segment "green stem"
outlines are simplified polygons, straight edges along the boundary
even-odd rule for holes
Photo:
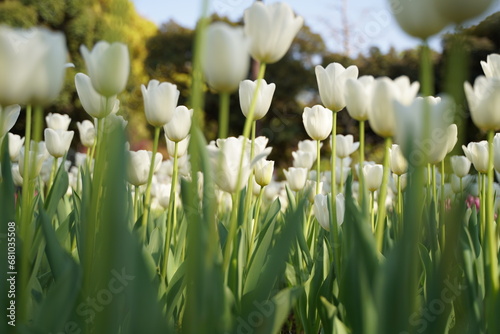
[[[24,153],[23,179],[21,205],[21,220],[20,233],[22,241],[25,245],[29,244],[28,240],[29,236],[29,227],[31,224],[32,217],[31,208],[31,198],[29,177],[30,165],[31,124],[32,120],[32,108],[29,104],[26,109],[25,145]],[[19,295],[18,307],[19,319],[23,322],[26,318],[25,309],[28,296],[26,287],[29,277],[28,273],[29,267],[29,252],[27,251],[21,253],[20,269],[19,273],[20,279],[20,283],[18,287]]]
[[[336,186],[336,150],[337,118],[337,112],[333,112],[332,123],[331,159],[331,171],[330,169],[331,177],[331,194],[329,211],[330,213],[330,228],[331,242],[333,246],[334,266],[335,273],[339,278],[340,272],[340,258],[341,260],[340,251],[340,245],[338,227],[336,215],[336,193],[337,195]]]
[[[402,226],[403,215],[402,212],[402,199],[401,180],[401,175],[398,175],[397,180],[397,207],[398,223],[397,228],[398,226],[398,235],[400,234]]]
[[[426,40],[421,45],[420,53],[421,52],[420,56],[421,62],[420,71],[421,91],[423,96],[428,96],[433,95],[434,91],[433,65],[432,62],[431,51]]]
[[[331,183],[332,203],[332,208],[336,207],[335,206],[335,197],[337,193],[336,188],[336,150],[337,118],[337,112],[333,112],[332,131],[332,135],[331,148],[332,152],[331,159]]]
[[[440,198],[440,211],[439,215],[441,244],[441,249],[444,249],[445,243],[445,169],[444,158],[441,162],[441,172],[440,193],[441,191]]]
[[[247,190],[245,200],[245,209],[243,213],[243,222],[250,224],[252,219],[252,213],[250,209],[252,204],[253,197],[253,176],[254,174],[252,170],[248,178],[247,186]],[[252,124],[251,134],[250,157],[250,161],[253,160],[255,147],[254,146],[255,142],[256,130],[256,121],[253,121]],[[250,228],[246,230],[250,233]],[[250,219],[247,218],[250,213]]]
[[[370,191],[369,202],[370,210],[371,222],[371,226],[373,233],[375,230],[375,220],[374,203],[374,191]]]
[[[161,273],[162,277],[164,277],[166,282],[166,273],[168,265],[168,261],[172,234],[176,220],[176,191],[178,175],[178,142],[175,142],[174,147],[174,154],[173,171],[169,202],[167,217],[166,229],[167,233],[165,242],[164,257],[164,261]]]
[[[480,239],[483,244],[485,240],[485,236],[486,214],[486,204],[485,206],[486,200],[486,176],[487,175],[479,173],[480,181],[480,205],[479,209],[480,217]]]
[[[486,257],[490,267],[490,272],[489,272],[491,281],[492,293],[490,298],[496,295],[499,291],[499,281],[498,258],[497,254],[498,250],[497,243],[498,239],[495,232],[494,210],[493,187],[493,182],[494,178],[493,171],[493,161],[494,149],[493,145],[494,131],[488,131],[488,145],[489,150],[488,161],[488,170],[487,177],[488,186],[486,196],[486,230],[487,250],[486,248],[487,255]]]
[[[377,250],[382,253],[385,226],[386,210],[385,204],[386,200],[387,192],[389,176],[389,155],[390,155],[389,151],[392,143],[392,139],[388,136],[385,140],[385,152],[383,166],[383,175],[382,184],[380,190],[380,194],[378,202],[378,211],[376,225],[376,240]]]
[[[229,124],[230,97],[230,94],[227,92],[222,92],[220,93],[219,94],[219,130],[218,137],[222,139],[227,138],[228,134]]]
[[[318,194],[320,193],[320,153],[321,143],[318,139],[317,141],[317,152],[316,171],[316,186],[315,193]]]
[[[135,224],[137,222],[139,209],[138,207],[139,203],[139,192],[140,194],[139,186],[134,186],[134,204],[133,202],[134,210],[134,219],[133,224]]]
[[[144,206],[144,210],[141,227],[143,228],[143,241],[146,241],[147,231],[147,224],[149,216],[151,201],[151,187],[155,164],[155,159],[158,147],[159,138],[161,127],[155,127],[153,149],[150,167],[148,176],[148,180],[145,197]]]
[[[360,144],[359,153],[358,171],[359,185],[359,203],[361,204],[363,201],[363,197],[365,188],[364,175],[362,171],[363,165],[364,167],[365,155],[365,121],[360,121],[359,124],[359,140]]]
[[[233,209],[231,213],[229,231],[224,248],[223,263],[223,268],[224,272],[227,272],[231,258],[232,244],[236,234],[237,228],[238,204],[240,199],[241,193],[240,189],[242,180],[242,167],[246,149],[247,141],[243,140],[239,164],[239,170],[236,185],[236,194],[234,198],[234,202]],[[261,63],[259,69],[256,88],[254,92],[244,127],[243,134],[244,139],[245,139],[249,138],[251,127],[253,121],[257,100],[257,96],[261,82],[264,77],[266,67],[266,63]]]
[[[344,186],[343,181],[344,175],[343,158],[339,160],[341,161],[339,168],[340,168],[340,174],[339,187],[340,191],[338,192],[343,193],[344,191]]]
[[[52,186],[54,179],[57,168],[57,162],[58,158],[54,157],[50,175],[49,180],[47,187],[48,191],[49,192]]]
[[[261,187],[257,200],[255,217],[252,231],[252,235],[250,240],[250,244],[248,258],[250,259],[251,254],[252,256],[255,240],[257,234],[257,230],[259,225],[260,212],[264,190],[264,187]]]

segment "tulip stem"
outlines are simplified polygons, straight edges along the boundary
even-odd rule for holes
[[[403,214],[402,213],[402,198],[401,179],[401,175],[398,175],[397,180],[397,208],[398,222],[397,227],[399,231],[398,230],[398,235],[400,234],[402,227]]]
[[[161,127],[155,127],[153,149],[150,166],[148,177],[148,181],[145,195],[144,206],[144,212],[142,218],[142,222],[141,226],[143,229],[143,241],[146,242],[147,232],[147,224],[149,216],[151,200],[151,187],[155,164],[155,159],[158,147],[159,138]]]
[[[488,133],[488,165],[487,178],[488,186],[486,196],[486,236],[485,236],[487,248],[486,253],[487,251],[486,261],[489,262],[492,293],[490,296],[495,296],[499,291],[499,280],[498,259],[497,254],[498,250],[497,245],[497,238],[495,230],[493,191],[493,182],[494,178],[493,171],[493,161],[494,149],[493,145],[494,131],[489,130]]]
[[[29,104],[26,109],[25,141],[24,154],[23,179],[21,205],[21,219],[20,234],[24,245],[28,245],[29,227],[32,218],[31,209],[31,198],[29,177],[30,167],[30,150],[31,138],[32,108]],[[21,252],[20,273],[20,283],[17,287],[19,294],[19,304],[18,308],[20,321],[24,320],[26,316],[25,311],[26,299],[28,295],[26,286],[29,278],[28,272],[29,268],[29,252]]]
[[[315,193],[318,194],[320,193],[320,152],[321,144],[320,140],[317,140],[317,152],[316,171],[316,186]]]
[[[480,199],[479,203],[480,203],[479,209],[480,217],[480,240],[484,243],[485,234],[486,208],[486,174],[479,173],[479,177],[480,189],[479,193],[480,195]]]
[[[135,185],[137,186],[134,186],[134,204],[133,202],[134,210],[134,219],[133,224],[135,224],[137,222],[139,209],[138,207],[139,203],[139,192],[140,194],[139,186]]]
[[[331,201],[333,209],[335,207],[336,187],[336,137],[337,129],[336,131],[337,125],[337,112],[333,112],[332,131],[331,152],[332,150],[331,159],[331,187],[332,199]]]
[[[340,272],[340,246],[338,228],[336,210],[336,154],[337,112],[333,112],[332,122],[331,161],[331,176],[330,174],[331,182],[331,191],[330,206],[329,210],[330,214],[330,228],[332,239],[334,262],[335,273],[339,278]]]
[[[222,139],[227,138],[228,134],[229,122],[230,98],[230,94],[227,92],[220,92],[219,95],[219,130],[218,137]]]
[[[243,214],[244,216],[243,222],[247,222],[249,213],[250,215],[250,220],[248,221],[249,225],[252,219],[251,209],[250,211],[253,198],[253,184],[254,174],[253,168],[248,178],[246,195],[245,200],[245,210]],[[250,157],[250,161],[252,161],[254,157],[254,150],[255,150],[254,146],[256,134],[256,121],[252,122],[251,136]],[[250,229],[247,230],[250,232]]]
[[[391,136],[390,137],[385,138],[385,149],[383,165],[383,177],[378,202],[378,211],[376,225],[376,240],[377,250],[382,253],[384,236],[386,213],[386,205],[385,205],[387,193],[388,184],[389,176],[389,161],[390,149],[392,142]]]
[[[359,140],[360,144],[359,155],[358,170],[357,170],[359,181],[359,203],[362,204],[363,202],[363,197],[365,189],[364,175],[362,171],[363,165],[364,167],[365,155],[365,121],[359,121]]]
[[[445,191],[445,170],[444,159],[443,159],[440,166],[441,172],[441,178],[440,187],[441,191],[440,198],[440,209],[439,218],[440,226],[441,246],[443,250],[445,246]]]
[[[259,192],[258,199],[257,197],[256,210],[255,217],[253,225],[252,234],[250,241],[250,244],[248,258],[249,260],[252,254],[258,227],[259,225],[260,212],[264,190],[264,186],[262,186]]]
[[[370,191],[369,204],[370,208],[371,224],[372,231],[375,232],[375,220],[374,203],[374,196],[375,192],[374,191]]]
[[[164,257],[164,263],[162,269],[161,275],[165,278],[165,282],[167,283],[166,278],[166,274],[168,263],[169,254],[172,235],[173,230],[176,223],[176,192],[178,173],[178,142],[175,142],[174,147],[174,153],[173,172],[169,200],[167,221],[166,228],[167,233],[165,242]]]
[[[244,141],[243,139],[239,164],[239,168],[236,185],[236,194],[232,197],[234,198],[229,225],[229,231],[224,248],[223,259],[223,271],[228,272],[231,257],[232,245],[237,229],[237,225],[238,207],[241,194],[242,170],[247,143],[246,139],[249,139],[251,127],[254,120],[254,116],[257,99],[258,94],[261,82],[264,77],[266,67],[266,63],[260,63],[259,71],[257,79],[257,84],[252,99],[247,117],[245,123],[243,133]]]
[[[57,168],[57,163],[58,158],[54,157],[50,175],[49,180],[47,187],[48,191],[46,192],[49,192],[52,187],[52,186],[54,179]]]
[[[426,40],[424,40],[421,46],[420,53],[421,64],[420,66],[421,89],[423,97],[433,95],[434,89],[433,66],[432,62],[431,51]]]

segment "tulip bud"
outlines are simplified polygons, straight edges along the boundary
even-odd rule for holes
[[[47,157],[47,152],[46,147],[44,142],[36,143],[32,141],[30,145],[29,158],[30,168],[27,169],[35,172],[32,174],[30,174],[31,178],[37,177],[40,173],[42,166],[43,162]],[[24,163],[25,147],[23,147],[20,152],[18,161],[19,163],[19,170],[20,174],[24,179]],[[37,153],[35,154],[35,148]]]
[[[184,156],[188,151],[190,137],[189,134],[186,138],[178,142],[177,149],[178,150],[177,155],[179,157]],[[173,157],[175,153],[175,142],[169,139],[167,135],[165,134],[166,143],[167,151],[169,155],[169,156]]]
[[[320,95],[323,105],[333,111],[337,112],[341,110],[346,106],[345,93],[346,81],[349,79],[357,79],[359,71],[356,65],[349,66],[346,70],[340,63],[331,63],[325,68],[319,65],[315,66],[315,71]]]
[[[408,167],[408,163],[402,153],[401,149],[399,145],[394,144],[391,149],[390,152],[390,167],[392,172],[398,176],[403,174],[407,172]]]
[[[500,113],[496,112],[500,109],[500,99],[497,97],[500,96],[500,79],[492,77],[488,78],[480,76],[475,80],[473,88],[468,82],[464,83],[465,94],[467,98],[471,116],[473,123],[480,129],[486,131],[492,130],[495,131],[500,129]]]
[[[15,124],[20,114],[20,106],[18,105],[13,105],[1,108],[3,107],[0,104],[0,138],[1,138],[9,131],[10,131]]]
[[[161,83],[157,80],[150,80],[147,89],[143,84],[141,87],[144,103],[145,113],[148,123],[156,127],[160,127],[166,125],[171,120],[174,115],[174,112],[177,105],[180,93],[176,85],[166,82]]]
[[[149,172],[152,158],[152,152],[143,150],[141,150],[136,152],[130,151],[129,154],[127,174],[127,179],[132,185],[137,186],[145,185],[148,181]],[[154,173],[158,170],[161,164],[163,157],[161,153],[156,153],[154,161]]]
[[[394,136],[396,129],[396,124],[394,106],[394,101],[398,101],[402,105],[410,105],[413,101],[419,89],[419,83],[415,82],[410,84],[409,78],[405,76],[401,76],[394,80],[384,77],[376,79],[374,85],[371,107],[369,110],[369,120],[370,126],[380,137],[390,137]]]
[[[46,128],[44,132],[45,141],[47,150],[52,156],[56,158],[63,157],[69,149],[70,145],[74,135],[74,131],[54,130],[50,128]]]
[[[416,1],[410,0],[389,0],[391,6],[396,20],[401,28],[407,33],[412,36],[425,40],[429,37],[438,33],[448,24],[448,20],[435,10],[435,5],[434,0],[420,0]]]
[[[247,77],[249,68],[250,60],[248,49],[248,43],[242,27],[233,27],[224,22],[216,22],[207,27],[205,53],[202,60],[203,71],[208,85],[217,91],[230,93],[236,90],[241,81]]]
[[[69,126],[71,122],[71,118],[66,114],[64,115],[56,113],[49,113],[45,118],[48,128],[50,128],[54,130],[60,130],[67,131]]]
[[[298,146],[298,151],[307,152],[311,153],[314,162],[317,158],[317,142],[314,140],[302,140],[304,141],[299,141]],[[322,142],[321,144],[320,142],[320,149],[323,145]]]
[[[258,185],[262,187],[269,185],[272,179],[274,168],[274,161],[262,160],[260,160],[260,161],[256,163],[254,171],[255,176],[255,180]]]
[[[178,106],[175,110],[173,114],[173,118],[164,126],[164,130],[167,137],[171,140],[175,142],[179,142],[186,138],[189,134],[191,126],[191,121],[193,113],[193,109],[189,109],[184,106]]]
[[[477,171],[480,173],[486,174],[488,170],[488,159],[489,155],[488,152],[488,141],[482,141],[480,142],[472,142],[467,145],[467,147],[463,145],[462,148],[466,156],[472,163]]]
[[[79,131],[81,144],[89,148],[94,145],[96,136],[96,132],[93,123],[87,120],[82,121],[84,122],[77,122],[77,126]]]
[[[465,176],[469,173],[471,165],[471,162],[467,157],[463,156],[452,156],[450,159],[451,164],[452,168],[454,174],[460,178],[466,177]]]
[[[299,16],[295,16],[291,8],[286,3],[275,3],[267,5],[261,2],[257,1],[244,11],[245,32],[249,39],[250,43],[249,49],[252,56],[257,61],[270,64],[278,61],[286,54],[294,38],[297,34],[303,24],[303,18]]]
[[[20,151],[24,143],[25,139],[24,136],[22,139],[19,135],[11,134],[13,133],[8,133],[9,139],[9,152],[10,158],[12,162],[17,162],[18,160]]]
[[[368,120],[368,112],[371,105],[373,87],[375,78],[372,76],[363,76],[357,79],[353,78],[348,78],[345,83],[345,99],[347,111],[352,118],[360,121],[364,121]]]
[[[299,191],[303,189],[305,185],[307,179],[308,171],[306,168],[297,168],[291,167],[287,170],[283,170],[286,177],[288,185],[292,191]]]
[[[323,140],[327,138],[330,134],[332,130],[333,115],[331,110],[319,105],[316,105],[311,108],[305,106],[302,118],[303,116],[303,123],[307,133],[312,140]]]
[[[341,159],[347,158],[349,156],[356,151],[359,147],[360,143],[358,142],[353,142],[353,136],[349,134],[344,136],[339,134],[340,135],[336,135],[336,156]]]
[[[254,120],[258,120],[263,118],[269,110],[274,92],[276,87],[274,83],[269,84],[263,79],[262,79],[259,86],[259,90],[257,93],[255,106],[254,113]],[[240,83],[239,88],[239,92],[240,106],[243,113],[247,118],[250,110],[251,104],[257,86],[257,81],[244,80]]]
[[[89,77],[95,90],[100,94],[106,97],[114,96],[121,92],[125,89],[129,74],[130,68],[130,63],[128,50],[125,44],[117,42],[110,44],[104,41],[99,41],[90,52],[83,44],[80,48],[81,53],[86,65]]]
[[[119,106],[119,102],[116,98],[116,96],[105,97],[98,93],[94,88],[91,81],[91,78],[82,73],[77,73],[75,77],[75,84],[78,96],[84,110],[91,116],[95,118],[103,118],[112,113],[116,112]]]
[[[383,175],[383,166],[379,164],[373,164],[375,165],[367,164],[363,167],[364,178],[366,183],[366,185],[368,190],[372,192],[373,192],[379,189],[382,183]]]

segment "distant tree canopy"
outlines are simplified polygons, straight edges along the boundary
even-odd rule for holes
[[[0,0],[0,23],[21,27],[40,25],[65,32],[71,60],[77,68],[68,70],[66,86],[59,100],[49,111],[68,113],[75,121],[87,118],[86,114],[82,111],[74,89],[74,73],[86,70],[79,53],[79,47],[83,44],[90,48],[99,40],[122,41],[128,44],[132,61],[132,69],[127,91],[120,96],[122,112],[130,122],[129,126],[131,141],[150,140],[151,135],[145,122],[140,84],[146,84],[151,78],[176,84],[181,92],[179,104],[189,104],[189,90],[191,85],[193,30],[179,25],[174,21],[167,22],[158,27],[137,14],[132,3],[127,0]],[[322,36],[305,25],[282,60],[267,67],[266,80],[275,83],[277,87],[269,113],[259,124],[257,132],[270,138],[270,145],[275,148],[271,158],[281,162],[289,162],[291,158],[290,150],[295,149],[298,141],[307,138],[302,122],[303,107],[320,103],[314,69],[316,65],[326,66],[332,62],[338,62],[345,66],[358,65],[360,75],[386,76],[393,78],[406,74],[412,82],[419,79],[419,49],[398,52],[394,48],[385,53],[374,47],[354,58],[328,51]],[[435,89],[437,93],[447,90],[444,76],[452,38],[460,38],[464,45],[463,49],[470,54],[465,78],[472,82],[476,76],[482,74],[480,63],[490,53],[500,52],[500,14],[496,13],[475,26],[443,37],[443,54],[436,52],[432,54],[435,71]],[[209,140],[214,139],[217,132],[218,96],[206,86],[204,131]],[[231,96],[231,135],[240,135],[245,119],[240,110],[237,92]],[[339,133],[357,134],[357,123],[343,111],[339,115]],[[381,142],[376,136],[368,132],[368,150]],[[214,16],[212,20],[222,20],[237,26],[243,22],[231,22],[226,18]],[[474,139],[478,132],[469,128],[468,136]],[[254,78],[252,69],[247,77]]]

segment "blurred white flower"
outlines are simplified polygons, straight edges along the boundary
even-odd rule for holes
[[[0,104],[0,138],[1,138],[9,131],[10,131],[17,121],[18,118],[20,114],[20,109],[21,109],[19,105],[11,105],[6,107],[2,107]]]
[[[489,8],[489,7],[493,2],[493,0],[435,0],[434,2],[436,10],[438,11],[440,15],[453,22],[459,24],[465,21],[480,15]]]
[[[269,185],[270,181],[271,182],[274,170],[274,161],[270,161],[262,159],[262,160],[258,161],[256,164],[254,169],[255,181],[258,185],[263,187]]]
[[[22,138],[18,135],[10,133],[8,133],[9,141],[9,155],[12,162],[17,162],[19,157],[19,154],[21,149],[24,144],[25,139],[24,137]]]
[[[135,151],[130,151],[129,153],[127,173],[127,178],[130,183],[135,186],[140,186],[146,184],[148,181],[149,172],[151,164],[152,156],[152,152],[143,150]],[[156,153],[154,161],[154,172],[158,171],[162,161],[163,157],[161,153]]]
[[[460,156],[456,155],[451,157],[450,158],[451,165],[453,172],[457,177],[462,178],[469,174],[470,169],[471,165],[471,161],[465,156]]]
[[[480,142],[470,142],[467,146],[461,145],[466,157],[471,161],[477,171],[481,173],[486,174],[488,170],[488,156],[489,158],[488,149],[488,141],[482,141]]]
[[[69,126],[71,122],[71,118],[66,114],[50,113],[45,117],[46,123],[48,128],[55,130],[60,130],[67,131]]]
[[[376,164],[372,165],[368,164],[363,167],[363,169],[365,182],[368,190],[372,192],[377,191],[380,187],[382,183],[383,175],[383,166],[380,164]]]
[[[492,77],[488,78],[483,76],[476,77],[473,88],[467,81],[464,84],[465,93],[468,103],[472,120],[475,125],[482,130],[487,131],[491,130],[495,131],[500,129],[500,114],[498,111],[500,107],[500,78]]]
[[[375,80],[373,76],[363,76],[357,79],[353,78],[347,79],[345,85],[345,99],[347,111],[352,118],[358,121],[364,121],[368,120],[369,110],[371,106],[374,82]]]
[[[347,158],[349,156],[356,151],[359,147],[360,143],[358,142],[354,142],[353,136],[349,134],[344,136],[345,135],[338,134],[340,135],[336,135],[336,156],[341,159]],[[332,143],[332,141],[329,142]]]
[[[89,115],[95,118],[103,118],[107,116],[111,113],[115,113],[119,107],[119,100],[116,99],[116,95],[112,96],[106,97],[98,93],[92,85],[90,77],[82,73],[77,73],[75,76],[75,85],[77,93],[83,108]]]
[[[400,27],[409,35],[425,40],[429,37],[439,33],[444,27],[448,25],[449,21],[436,10],[435,4],[434,0],[420,0],[416,1],[410,0],[389,0],[390,5],[393,10],[393,13]]]
[[[77,125],[79,132],[81,144],[89,148],[93,146],[95,142],[96,134],[95,127],[94,129],[94,124],[88,120],[85,120],[81,122],[77,122]]]
[[[392,172],[397,175],[401,175],[407,172],[408,167],[408,163],[402,153],[400,146],[396,144],[394,144],[390,150],[390,167]]]

